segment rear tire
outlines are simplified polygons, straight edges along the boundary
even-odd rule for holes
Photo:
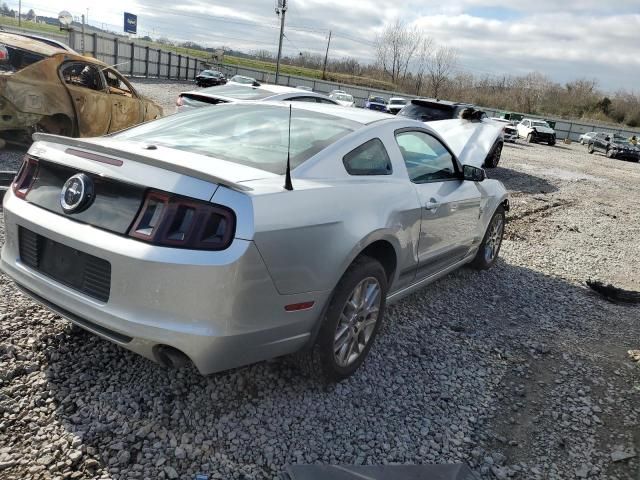
[[[501,246],[504,233],[505,217],[505,212],[504,208],[501,204],[494,213],[489,223],[482,242],[479,247],[475,258],[471,263],[472,267],[479,270],[484,270],[490,268],[495,262],[498,257]]]
[[[607,149],[606,153],[606,157],[611,159],[615,159],[615,151],[614,153],[613,149]]]
[[[554,146],[556,142],[555,140],[551,140],[553,141],[549,141],[548,144],[550,146]]]
[[[387,283],[386,272],[379,262],[367,256],[360,256],[351,265],[337,284],[314,343],[310,349],[295,353],[296,364],[304,373],[325,383],[339,382],[352,375],[363,363],[381,326],[386,305]]]
[[[594,146],[593,144],[589,144],[588,147],[588,152],[589,154],[593,154],[595,151]]]

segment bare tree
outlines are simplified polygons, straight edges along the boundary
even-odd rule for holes
[[[428,74],[427,76],[429,83],[430,94],[437,99],[446,82],[457,66],[458,58],[458,53],[454,48],[447,46],[440,46],[431,52],[427,60],[426,67]]]
[[[430,57],[433,53],[434,47],[434,42],[432,38],[423,35],[417,48],[415,65],[413,66],[414,73],[413,77],[415,81],[415,94],[419,96],[424,84]]]
[[[253,54],[258,60],[269,61],[273,60],[273,56],[272,53],[265,49],[256,50]]]
[[[390,77],[392,82],[396,83],[400,80],[406,78],[410,63],[416,52],[421,42],[423,35],[416,27],[409,27],[401,19],[396,19],[394,22],[386,26],[382,33],[378,35],[375,41],[377,60],[383,71]]]

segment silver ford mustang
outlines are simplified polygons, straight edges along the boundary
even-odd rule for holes
[[[471,164],[482,162],[488,152],[471,144],[485,124],[456,120],[437,122],[450,141],[427,124],[365,110],[306,103],[290,106],[276,101],[201,108],[148,123],[111,136],[80,140],[38,133],[4,202],[6,236],[0,266],[25,293],[83,328],[164,365],[177,366],[191,360],[203,375],[294,352],[301,366],[325,380],[336,381],[351,375],[363,362],[383,321],[385,306],[466,263],[482,269],[493,265],[500,249],[508,200],[502,183],[486,179],[483,170]]]

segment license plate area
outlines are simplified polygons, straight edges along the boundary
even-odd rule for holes
[[[111,271],[111,264],[105,260],[55,241],[31,231],[23,227],[19,227],[19,244],[20,256],[22,263],[47,276],[71,288],[103,302],[107,302],[110,295]]]

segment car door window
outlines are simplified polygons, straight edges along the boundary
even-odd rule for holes
[[[345,168],[350,175],[390,175],[392,171],[391,163],[385,147],[380,139],[374,138],[361,145],[344,156],[343,161]]]
[[[102,78],[99,70],[96,66],[80,62],[64,65],[61,72],[65,84],[86,88],[92,90],[100,91],[104,89]]]
[[[425,183],[435,181],[439,181],[457,179],[458,176],[454,161],[453,156],[441,142],[433,136],[425,132],[417,131],[407,131],[396,134],[396,140],[402,154],[410,179],[414,183]]]
[[[130,87],[124,79],[118,74],[114,71],[109,69],[104,71],[109,91],[109,93],[124,96],[129,98],[133,98],[133,93]]]

